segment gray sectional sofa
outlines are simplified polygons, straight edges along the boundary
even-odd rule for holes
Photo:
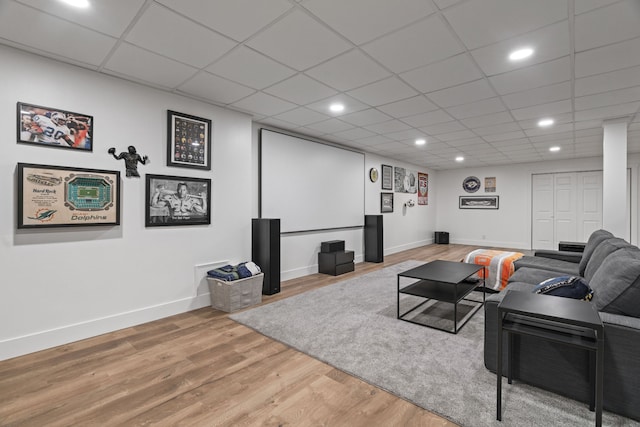
[[[485,327],[484,360],[486,368],[496,373],[497,317],[497,307],[507,290],[530,292],[538,284],[547,279],[564,275],[579,276],[585,279],[593,291],[593,299],[585,304],[594,304],[605,326],[604,381],[604,409],[640,421],[640,249],[604,230],[598,230],[591,235],[582,253],[572,254],[550,251],[538,253],[534,256],[526,256],[515,263],[516,270],[504,291],[487,297],[485,307]],[[516,336],[514,340],[513,367],[514,378],[541,388],[587,403],[590,395],[589,376],[589,356],[587,351],[529,336]],[[506,361],[506,347],[504,355]]]

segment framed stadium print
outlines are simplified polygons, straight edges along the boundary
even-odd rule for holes
[[[499,196],[495,195],[496,196],[459,196],[459,209],[499,209]]]
[[[167,165],[170,166],[211,170],[211,128],[212,124],[211,120],[193,116],[168,110],[168,116],[167,120],[168,124]]]
[[[17,102],[17,142],[21,143],[80,150],[85,151],[93,151],[93,117],[88,115],[59,109]]]
[[[120,225],[120,172],[114,171],[18,163],[18,229],[53,227]]]
[[[211,223],[211,179],[191,178],[184,177],[146,174],[145,223],[146,227],[185,225],[207,225]]]

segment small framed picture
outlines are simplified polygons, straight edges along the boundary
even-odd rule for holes
[[[93,152],[93,117],[88,115],[59,109],[18,102],[17,107],[17,142],[51,147],[72,149]]]
[[[459,209],[499,209],[499,196],[459,196]]]
[[[145,227],[185,225],[207,225],[211,223],[211,179],[194,178],[146,174]]]
[[[381,193],[381,213],[386,213],[393,212],[393,199],[394,194],[392,193]]]
[[[120,173],[116,171],[18,163],[18,229],[54,227],[120,225]]]
[[[382,175],[381,185],[382,190],[387,190],[392,191],[393,189],[393,167],[389,165],[385,165],[383,164],[381,165]]]
[[[168,126],[167,135],[168,139],[167,148],[167,166],[191,168],[206,170],[211,170],[211,151],[212,147],[211,136],[211,128],[212,124],[211,120],[168,110]]]

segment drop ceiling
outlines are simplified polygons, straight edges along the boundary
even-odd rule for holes
[[[602,121],[623,118],[629,121],[628,152],[640,152],[640,0],[117,0],[92,0],[89,9],[75,9],[56,0],[0,0],[0,43],[51,58],[250,114],[255,121],[436,170],[602,156]],[[508,53],[519,47],[533,47],[535,55],[518,63],[507,60]],[[331,113],[328,105],[339,101],[346,107],[341,113]],[[555,125],[540,129],[538,120],[551,116]],[[422,147],[413,144],[418,137],[428,140]],[[549,152],[551,146],[560,146],[560,152]],[[464,156],[464,162],[455,162],[456,156]]]

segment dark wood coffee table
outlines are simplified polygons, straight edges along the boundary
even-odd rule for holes
[[[397,275],[397,319],[437,329],[456,334],[483,305],[485,298],[484,279],[470,279],[472,275],[485,268],[484,266],[459,262],[437,260],[403,272]],[[405,317],[431,300],[435,300],[453,304],[453,330],[418,322]],[[400,294],[406,294],[425,298],[420,303],[404,313],[400,314]],[[458,303],[464,300],[472,302],[476,304],[458,326]],[[479,286],[483,287],[483,298],[482,303],[464,298]],[[401,288],[401,278],[418,279],[410,284]]]

